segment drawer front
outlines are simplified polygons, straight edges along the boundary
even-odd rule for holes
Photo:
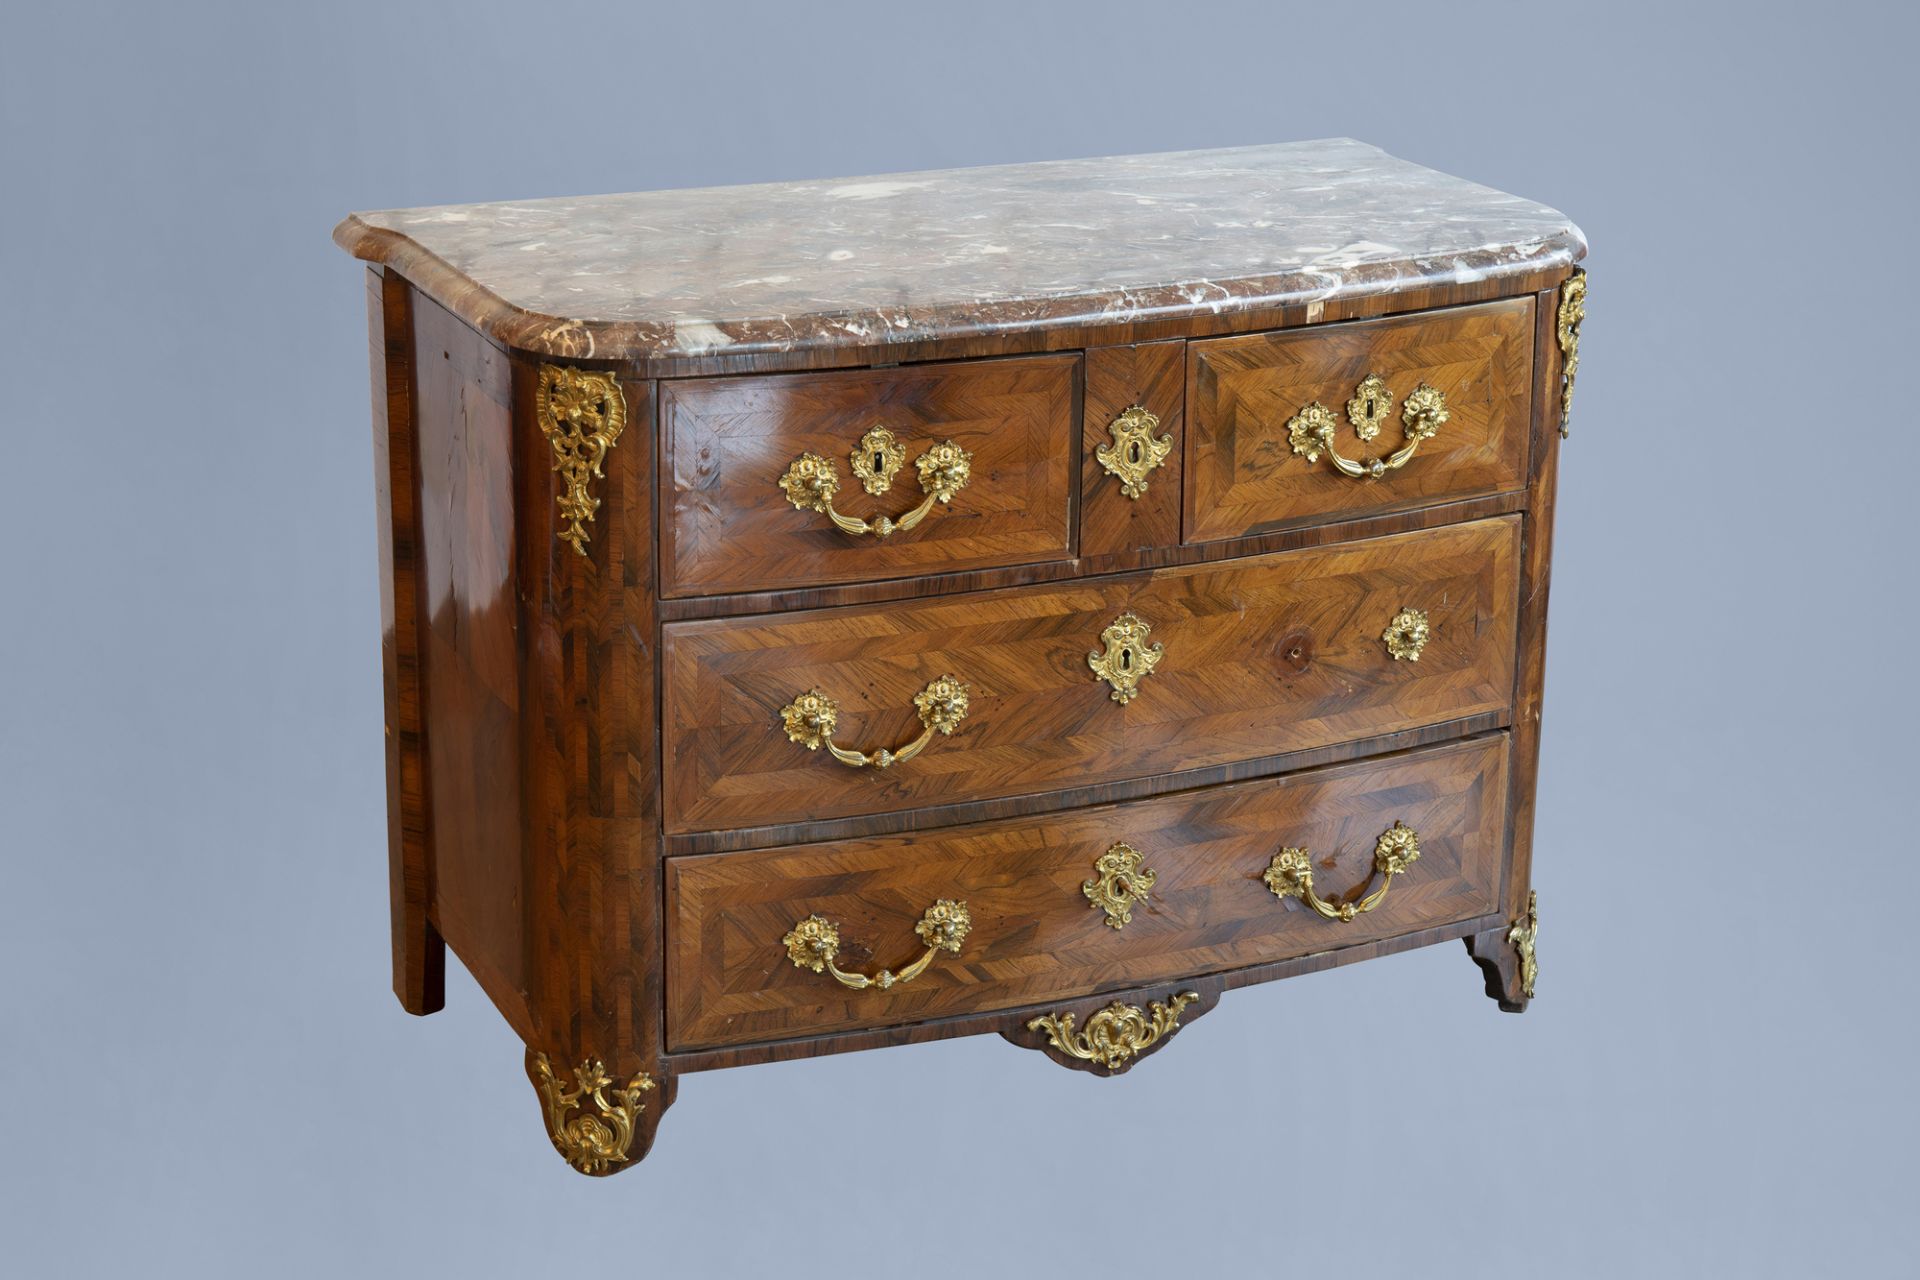
[[[665,593],[675,597],[892,578],[1066,558],[1070,555],[1078,355],[797,375],[666,382],[661,391],[664,461],[661,541]],[[832,510],[874,530],[884,518],[897,526],[884,536],[843,530],[823,511],[795,506],[781,481],[804,454],[816,460],[801,480],[828,468],[833,478]],[[944,503],[928,491],[955,477],[951,464],[923,479],[921,460],[949,440],[965,453],[965,481]],[[936,498],[917,524],[904,519],[932,496]],[[791,489],[810,502],[814,491],[798,481]],[[877,427],[892,436],[868,436]]]
[[[1091,581],[789,615],[669,624],[664,640],[667,829],[676,832],[763,826],[997,797],[1156,775],[1324,746],[1505,709],[1513,688],[1519,517],[1509,516],[1367,541]],[[819,727],[819,706],[801,698],[812,691],[836,704],[831,743],[869,756],[929,739],[919,754],[885,767],[853,767],[790,738],[785,710],[799,709],[793,731],[806,735]],[[943,676],[966,684],[966,709],[950,733],[929,732],[914,699],[939,693]],[[1424,614],[1428,634],[1417,658],[1395,658],[1383,636],[1408,607]],[[1147,627],[1126,645],[1129,614]]]
[[[1189,452],[1185,489],[1185,541],[1221,540],[1332,519],[1360,517],[1523,488],[1525,484],[1535,302],[1521,298],[1424,314],[1284,332],[1196,341],[1189,344]],[[1334,453],[1366,469],[1375,459],[1387,465],[1409,442],[1409,398],[1414,422],[1430,421],[1431,395],[1412,397],[1423,386],[1438,393],[1446,415],[1398,467],[1354,477],[1336,468]],[[1310,405],[1326,410],[1332,425],[1330,451],[1312,440]],[[1294,448],[1294,422],[1301,423],[1300,444],[1314,459]]]
[[[1062,815],[984,824],[931,835],[670,859],[667,995],[670,1043],[679,1050],[811,1035],[1049,1002],[1279,960],[1477,918],[1496,911],[1506,821],[1507,736],[1500,735],[1288,776]],[[1268,884],[1297,885],[1275,861],[1288,848],[1304,850],[1314,892],[1333,910],[1388,888],[1373,907],[1345,921],[1323,917],[1301,896],[1280,897]],[[924,944],[915,927],[942,900],[964,907],[970,927],[954,953]],[[906,972],[926,953],[933,960],[908,980],[850,990],[821,964],[823,925],[834,930],[833,965],[853,977]],[[1411,838],[1418,857],[1396,876],[1381,877],[1376,865],[1382,838],[1403,858]],[[789,957],[789,936],[807,968]],[[1112,914],[1095,897],[1122,904]]]

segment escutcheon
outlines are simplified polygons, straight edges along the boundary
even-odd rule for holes
[[[1347,405],[1347,414],[1357,437],[1363,441],[1370,441],[1377,437],[1383,425],[1391,415],[1395,399],[1386,382],[1380,376],[1370,373],[1359,385]]]
[[[1148,645],[1147,640],[1152,626],[1129,610],[1118,617],[1101,632],[1102,650],[1090,651],[1087,656],[1088,665],[1095,675],[1110,686],[1112,700],[1124,706],[1138,695],[1140,682],[1156,668],[1163,656],[1164,646],[1158,642]]]
[[[1096,446],[1095,458],[1108,473],[1121,481],[1123,495],[1130,499],[1138,499],[1145,491],[1150,473],[1163,464],[1173,449],[1172,436],[1154,436],[1160,424],[1159,417],[1137,403],[1122,412],[1109,426],[1112,443]]]
[[[1141,853],[1124,842],[1116,842],[1096,861],[1093,878],[1083,882],[1082,889],[1091,906],[1105,911],[1107,925],[1117,931],[1131,922],[1133,905],[1146,901],[1158,875],[1144,866]]]
[[[890,487],[894,477],[905,463],[905,449],[894,434],[884,426],[875,426],[862,436],[851,452],[851,468],[867,493],[875,496],[885,493]]]

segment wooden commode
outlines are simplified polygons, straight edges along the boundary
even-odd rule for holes
[[[380,531],[395,992],[411,1013],[439,1010],[449,946],[521,1037],[551,1140],[582,1173],[615,1173],[645,1155],[685,1073],[991,1030],[1077,1070],[1117,1075],[1166,1044],[1234,987],[1461,938],[1503,1010],[1524,1009],[1535,982],[1531,855],[1556,461],[1572,398],[1585,291],[1582,233],[1556,211],[1336,140],[856,179],[354,214],[334,234],[368,269]]]

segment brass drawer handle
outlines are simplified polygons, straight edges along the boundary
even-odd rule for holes
[[[1314,464],[1323,451],[1337,471],[1352,478],[1376,479],[1407,464],[1424,441],[1433,437],[1450,417],[1443,393],[1423,382],[1408,395],[1402,407],[1403,445],[1388,457],[1357,461],[1342,456],[1333,445],[1338,415],[1317,401],[1304,406],[1286,425],[1292,451]],[[1383,378],[1370,373],[1359,385],[1345,409],[1357,438],[1371,442],[1391,413],[1394,398]]]
[[[859,991],[873,986],[885,990],[920,976],[940,951],[958,954],[973,924],[966,903],[942,898],[928,909],[914,928],[927,950],[916,960],[896,973],[886,969],[872,976],[844,971],[835,964],[840,943],[837,926],[817,914],[798,921],[782,940],[787,956],[796,967],[827,973],[844,986]]]
[[[869,535],[884,539],[897,531],[911,530],[921,522],[936,503],[947,503],[970,482],[971,454],[950,439],[929,447],[915,462],[924,497],[920,504],[896,519],[882,515],[869,520],[842,514],[831,505],[841,483],[834,463],[814,452],[803,452],[777,482],[794,508],[825,514],[842,531],[854,536]],[[867,492],[877,495],[887,491],[906,454],[891,430],[876,426],[863,435],[851,454],[851,465]]]
[[[1330,902],[1318,896],[1314,889],[1309,852],[1303,847],[1284,847],[1272,860],[1262,879],[1278,899],[1298,898],[1324,918],[1348,924],[1360,915],[1376,908],[1385,899],[1394,876],[1405,872],[1419,857],[1417,831],[1396,820],[1392,827],[1380,836],[1376,844],[1369,882],[1376,874],[1383,877],[1380,887],[1367,896],[1352,901]]]
[[[798,696],[781,710],[782,723],[788,738],[812,751],[824,746],[836,760],[850,767],[875,767],[884,769],[916,757],[930,742],[934,734],[951,735],[969,711],[969,686],[951,675],[944,675],[928,684],[913,700],[924,729],[911,743],[896,750],[882,748],[868,754],[832,743],[839,710],[837,702],[816,688]]]

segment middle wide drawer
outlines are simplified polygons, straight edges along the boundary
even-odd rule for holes
[[[1370,540],[1089,581],[785,615],[669,624],[664,630],[665,820],[670,833],[757,827],[970,801],[1160,775],[1317,748],[1503,710],[1512,695],[1520,524],[1517,515]]]

